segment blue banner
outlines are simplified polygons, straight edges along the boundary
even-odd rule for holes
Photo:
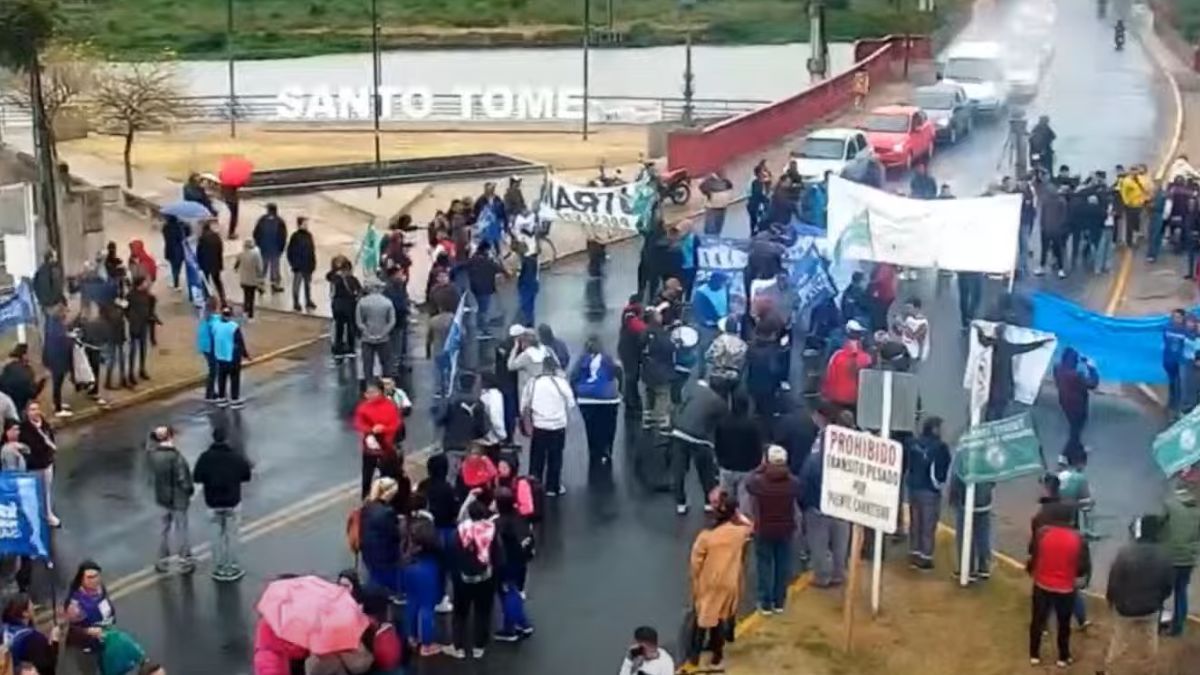
[[[1059,348],[1072,347],[1094,362],[1101,378],[1106,381],[1154,384],[1165,383],[1167,378],[1163,365],[1163,335],[1169,319],[1167,315],[1139,317],[1108,317],[1086,309],[1061,297],[1041,292],[1032,295],[1034,328],[1053,333],[1057,336]]]
[[[203,308],[208,294],[203,274],[198,265],[193,248],[188,241],[184,241],[183,246],[188,299],[196,308]]]
[[[826,262],[811,244],[800,257],[790,262],[789,276],[796,294],[796,311],[803,313],[815,306],[829,299],[837,296],[838,291],[828,270]]]
[[[35,305],[29,284],[26,280],[22,280],[14,293],[0,300],[0,331],[5,331],[20,325],[36,323],[36,316]]]
[[[46,512],[42,478],[36,473],[4,471],[0,473],[0,556],[26,556],[42,559],[50,559],[49,527],[46,521]]]

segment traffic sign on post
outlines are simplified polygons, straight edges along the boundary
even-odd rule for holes
[[[871,434],[830,424],[824,430],[823,461],[823,474],[820,509],[823,514],[887,533],[895,533],[898,519],[903,451],[900,443]]]
[[[866,369],[859,372],[858,406],[857,426],[866,429],[888,430],[890,432],[912,432],[916,430],[917,403],[919,398],[918,379],[914,374],[876,369]],[[890,417],[888,425],[883,422],[884,402],[884,392],[886,381],[890,381]]]

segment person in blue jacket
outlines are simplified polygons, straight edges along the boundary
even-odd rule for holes
[[[196,348],[198,353],[202,355],[206,363],[205,401],[217,402],[216,388],[218,376],[217,363],[213,348],[213,323],[219,320],[215,306],[210,302],[209,307],[205,309],[197,324],[196,331]]]
[[[771,189],[771,175],[765,164],[765,160],[755,166],[754,175],[749,187],[749,192],[746,201],[751,236],[756,234],[765,216],[770,201]]]
[[[1182,399],[1181,392],[1181,378],[1180,373],[1184,343],[1187,336],[1187,332],[1185,324],[1185,311],[1181,309],[1175,309],[1171,313],[1168,325],[1164,328],[1163,341],[1163,366],[1168,378],[1168,408],[1172,415],[1178,416],[1180,412]]]
[[[65,305],[60,304],[49,307],[44,330],[42,361],[44,365],[50,373],[54,408],[56,417],[68,417],[72,415],[70,408],[63,403],[62,390],[65,379],[72,370],[74,341],[68,332],[64,321]]]
[[[244,402],[240,395],[240,377],[242,361],[250,358],[246,348],[242,332],[238,324],[233,320],[231,308],[227,306],[222,309],[220,318],[212,321],[212,350],[217,363],[218,380],[217,387],[217,404],[223,406],[227,403],[236,409],[244,406]]]
[[[591,465],[606,466],[610,464],[620,401],[619,384],[622,380],[621,366],[602,347],[599,337],[593,335],[587,339],[583,353],[572,369],[570,382],[584,422]]]

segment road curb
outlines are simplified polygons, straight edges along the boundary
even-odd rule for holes
[[[99,406],[79,411],[73,417],[56,419],[55,425],[59,428],[69,427],[88,422],[111,413],[137,406],[150,400],[169,396],[202,384],[206,381],[206,373],[167,383],[147,389],[139,390],[127,397],[112,402],[104,406]],[[310,347],[329,338],[330,334],[326,333],[266,353],[244,363],[242,367],[247,368],[262,364]]]

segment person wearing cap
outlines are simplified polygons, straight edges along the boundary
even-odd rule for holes
[[[747,482],[746,491],[749,495],[749,516],[755,524],[754,544],[758,584],[758,609],[763,614],[782,613],[791,577],[792,541],[797,528],[796,505],[801,493],[800,481],[788,470],[788,452],[780,445],[769,445],[764,460]]]
[[[269,274],[272,292],[283,292],[280,261],[287,246],[287,227],[285,221],[279,216],[276,204],[269,202],[266,206],[266,213],[258,219],[252,233],[252,237],[262,255],[263,262],[265,267],[264,273]]]
[[[215,581],[224,582],[236,581],[244,576],[245,572],[238,563],[235,547],[238,537],[238,511],[242,498],[242,485],[251,480],[252,465],[242,452],[236,450],[228,443],[226,427],[218,425],[213,428],[211,445],[199,456],[194,467],[193,482],[203,486],[205,505],[210,509],[215,528],[212,548],[214,564],[211,576]]]
[[[378,360],[380,377],[389,377],[393,366],[392,357],[392,332],[398,322],[394,304],[382,293],[383,287],[379,280],[369,279],[366,285],[366,293],[358,302],[355,309],[355,322],[360,339],[361,359],[361,370],[360,383],[375,377],[375,364]]]
[[[822,384],[821,393],[826,400],[852,412],[857,412],[857,403],[859,372],[871,366],[871,355],[863,348],[862,341],[866,333],[865,326],[856,319],[851,319],[846,324],[846,342],[832,354],[827,364],[825,377]]]
[[[242,362],[251,358],[246,347],[242,330],[233,318],[231,308],[226,306],[222,308],[220,319],[211,324],[214,357],[217,363],[218,378],[217,389],[217,403],[222,406],[227,404],[235,408],[244,407],[244,401],[241,397],[241,374]]]

